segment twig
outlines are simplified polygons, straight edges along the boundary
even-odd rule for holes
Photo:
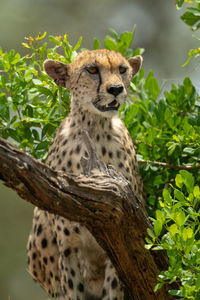
[[[200,169],[200,165],[196,165],[195,167],[190,165],[187,166],[183,165],[176,165],[170,164],[163,162],[153,161],[147,160],[149,161],[142,160],[137,161],[142,164],[149,164],[163,166],[167,168],[175,169],[190,170],[196,170]]]

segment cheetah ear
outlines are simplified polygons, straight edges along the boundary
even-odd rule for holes
[[[129,64],[131,65],[133,73],[132,71],[132,74],[133,76],[140,70],[143,60],[142,56],[138,55],[133,57],[132,57],[128,59]]]
[[[66,87],[66,83],[69,78],[69,65],[57,61],[49,60],[45,60],[44,65],[44,69],[48,76],[52,78],[57,85],[61,86]]]

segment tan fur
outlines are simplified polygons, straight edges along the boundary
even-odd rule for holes
[[[52,168],[77,175],[82,172],[80,161],[82,156],[88,156],[87,149],[82,136],[82,129],[87,130],[94,145],[98,156],[104,163],[113,165],[117,171],[122,173],[131,183],[133,191],[142,200],[142,183],[138,171],[138,167],[132,142],[128,132],[118,116],[118,106],[123,104],[127,95],[127,91],[131,78],[140,68],[142,60],[140,56],[132,58],[128,61],[117,52],[106,50],[97,50],[95,51],[84,51],[69,65],[47,60],[44,65],[47,74],[54,79],[56,83],[69,89],[72,94],[71,112],[63,121],[50,148],[46,163]],[[107,299],[112,300],[123,299],[123,293],[116,272],[107,256],[86,228],[68,220],[42,211],[36,208],[34,212],[33,227],[28,243],[29,271],[35,280],[39,282],[52,298],[73,300],[92,299]],[[94,74],[89,73],[91,66],[97,68],[98,72]]]

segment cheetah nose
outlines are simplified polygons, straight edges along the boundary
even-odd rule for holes
[[[107,92],[115,96],[118,96],[123,90],[123,86],[121,85],[112,85],[108,87],[107,88]]]

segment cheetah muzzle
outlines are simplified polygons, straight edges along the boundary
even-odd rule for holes
[[[116,101],[118,100],[114,100],[108,104],[104,105],[100,105],[100,99],[97,99],[97,100],[93,102],[93,104],[98,110],[102,112],[116,110],[117,112],[120,106],[120,104]]]
[[[94,50],[81,52],[72,63],[66,64],[56,61],[46,60],[44,64],[45,72],[59,85],[68,89],[72,93],[71,106],[71,111],[61,124],[48,153],[46,164],[54,170],[68,173],[77,176],[83,173],[81,162],[81,157],[88,157],[88,149],[83,136],[83,131],[87,131],[99,159],[107,165],[111,165],[129,181],[136,196],[142,200],[142,182],[138,170],[135,151],[129,134],[125,126],[118,116],[118,110],[125,101],[130,83],[132,78],[140,69],[142,62],[141,56],[132,57],[127,60],[119,53],[107,50]],[[50,297],[62,300],[83,300],[87,299],[116,300],[123,300],[124,293],[116,271],[107,255],[85,227],[77,223],[35,208],[33,222],[33,228],[29,238],[27,250],[28,254],[28,269],[34,279],[46,290]]]

